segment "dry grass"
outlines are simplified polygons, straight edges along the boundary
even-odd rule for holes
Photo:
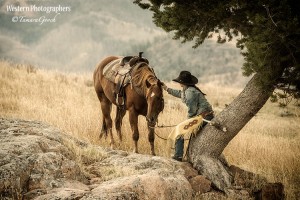
[[[91,83],[92,73],[80,75],[38,70],[32,66],[18,65],[5,61],[0,61],[0,117],[10,117],[44,121],[57,127],[85,141],[106,147],[110,146],[108,141],[99,139],[101,113],[99,103]],[[264,175],[270,181],[284,183],[287,199],[300,199],[300,158],[299,154],[300,150],[300,112],[299,105],[290,104],[286,110],[268,102],[262,109],[227,146],[224,153],[229,162],[251,171]],[[218,113],[238,95],[241,90],[206,84],[201,87],[214,107],[214,110]],[[180,101],[166,94],[165,98],[166,104],[164,112],[159,116],[159,125],[173,125],[186,119],[186,111],[184,106]],[[132,143],[130,127],[127,114],[123,122],[123,142],[116,147],[126,151],[132,151]],[[140,116],[139,125],[141,134],[139,144],[140,153],[146,154],[151,152],[146,133],[147,131],[145,119]],[[94,149],[82,150],[74,149],[83,161],[84,163],[106,156]],[[159,139],[155,139],[156,153],[161,156],[167,156],[166,141]],[[166,138],[172,128],[155,129],[158,135]],[[289,113],[287,117],[282,117],[281,113]],[[168,86],[177,87],[169,82]],[[72,148],[72,144],[68,145]]]

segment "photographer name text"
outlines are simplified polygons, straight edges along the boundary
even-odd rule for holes
[[[44,12],[48,14],[49,13],[54,13],[67,12],[71,12],[71,7],[67,6],[60,6],[62,5],[54,6],[38,6],[34,5],[28,6],[23,6],[7,5],[7,12]]]

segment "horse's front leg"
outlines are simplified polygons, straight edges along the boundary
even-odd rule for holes
[[[112,128],[111,128],[107,131],[109,131],[111,141],[110,142],[110,146],[113,150],[115,148],[115,144],[112,132]]]
[[[154,144],[155,137],[154,133],[154,129],[153,124],[152,124],[148,122],[147,121],[148,131],[148,140],[150,144],[150,146],[151,154],[155,156],[156,154],[155,155]]]
[[[101,131],[99,137],[100,140],[103,136],[104,135],[106,140],[107,136],[107,130],[108,132],[105,119],[103,116],[102,125]]]
[[[134,143],[134,151],[132,152],[137,153],[138,153],[138,142],[139,138],[138,121],[138,115],[135,111],[134,109],[130,109],[129,112],[129,119],[132,132],[133,133],[132,136]]]

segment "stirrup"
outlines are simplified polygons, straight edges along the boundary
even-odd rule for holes
[[[123,106],[124,104],[124,98],[120,96],[120,97],[119,96],[118,93],[116,99],[116,104],[119,106]],[[119,97],[120,99],[121,99],[121,103],[119,102]]]

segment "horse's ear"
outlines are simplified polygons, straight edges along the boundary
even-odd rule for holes
[[[159,80],[159,78],[157,83],[160,88],[163,84],[163,83]]]
[[[146,79],[146,84],[147,88],[151,87],[151,83],[147,80]]]

